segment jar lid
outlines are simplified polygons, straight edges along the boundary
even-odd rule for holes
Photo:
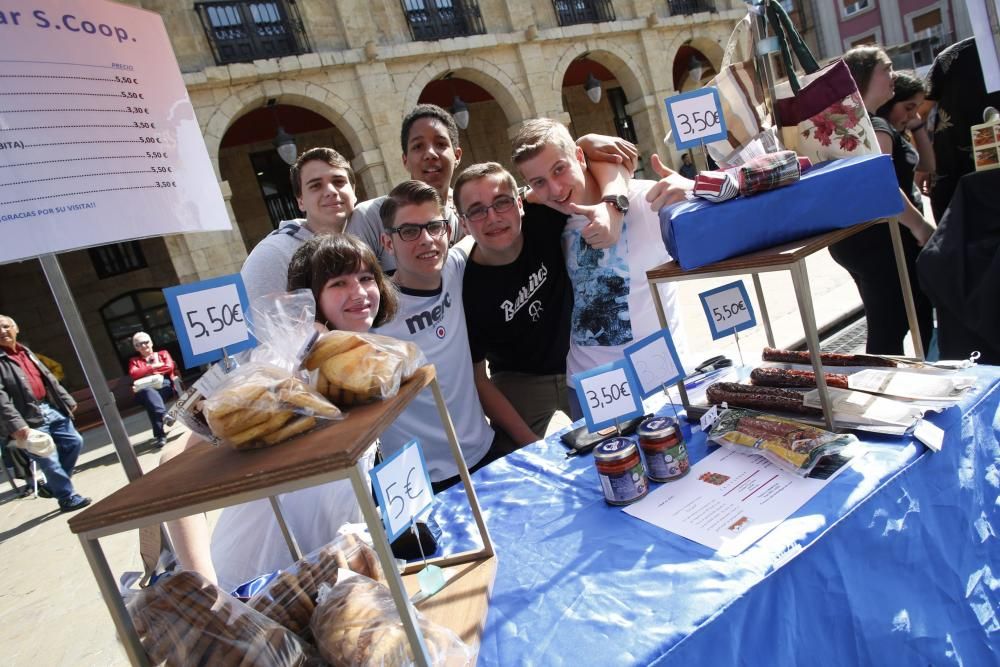
[[[637,429],[637,433],[640,438],[647,438],[658,439],[667,437],[674,434],[678,428],[676,421],[669,417],[664,417],[653,417],[643,422]]]
[[[625,459],[633,455],[637,454],[637,446],[633,441],[625,437],[615,437],[607,440],[596,447],[594,451],[594,460],[606,462],[621,460]]]

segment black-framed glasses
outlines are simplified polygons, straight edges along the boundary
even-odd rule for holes
[[[516,198],[509,196],[503,195],[496,198],[491,205],[481,205],[473,206],[462,215],[466,220],[478,223],[485,221],[491,208],[495,210],[498,214],[506,212],[512,209],[516,203]]]
[[[400,237],[403,241],[411,242],[419,238],[424,229],[432,237],[439,237],[445,235],[448,230],[449,222],[443,218],[438,220],[432,220],[423,224],[408,223],[389,229],[390,233],[398,233]]]

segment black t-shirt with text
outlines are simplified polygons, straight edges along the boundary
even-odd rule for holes
[[[561,234],[566,222],[566,216],[546,206],[526,204],[522,224],[523,248],[515,262],[501,266],[488,266],[476,263],[474,250],[467,264],[463,284],[463,297],[473,362],[488,360],[492,372],[508,371],[535,374],[564,373],[568,349],[572,304],[572,292],[561,247]]]

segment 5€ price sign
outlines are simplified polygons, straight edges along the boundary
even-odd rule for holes
[[[433,493],[421,447],[416,440],[412,440],[369,472],[382,514],[387,535],[391,541],[402,535],[417,517],[432,504]]]
[[[663,329],[639,341],[628,346],[624,350],[626,360],[632,369],[639,385],[641,398],[645,399],[668,384],[674,383],[685,374],[668,329]]]
[[[186,367],[192,367],[214,361],[223,357],[223,349],[230,354],[252,347],[256,344],[247,324],[246,309],[248,299],[239,273],[185,285],[163,289]]]
[[[712,335],[715,340],[755,326],[756,321],[752,305],[745,287],[741,280],[704,292],[699,295]]]
[[[675,144],[680,150],[703,143],[727,138],[727,130],[717,89],[713,87],[707,87],[665,99],[665,102]]]
[[[608,364],[573,376],[578,398],[590,432],[594,432],[613,425],[619,421],[641,416],[643,412],[641,401],[634,388],[639,387],[638,382],[630,366],[623,359],[612,364]]]

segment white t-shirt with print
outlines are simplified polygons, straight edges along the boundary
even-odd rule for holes
[[[661,237],[658,213],[650,208],[644,197],[655,181],[633,180],[628,187],[629,210],[625,217],[622,233],[618,243],[610,249],[595,250],[583,241],[581,231],[590,222],[585,216],[571,215],[562,234],[563,249],[574,296],[574,301],[567,366],[567,376],[622,359],[625,347],[661,329],[645,272],[672,259],[665,247]],[[680,330],[679,307],[675,284],[670,283],[659,286],[662,302],[671,334],[679,353],[684,346]]]
[[[437,378],[467,465],[469,469],[484,457],[492,444],[494,432],[486,420],[475,385],[462,297],[463,279],[467,258],[465,252],[458,248],[451,248],[442,272],[441,289],[429,291],[400,289],[399,308],[393,320],[373,332],[415,342],[435,367]],[[421,444],[431,480],[437,482],[457,475],[458,471],[431,391],[426,389],[419,393],[403,412],[381,436],[381,444],[384,456],[389,456],[415,438]]]

